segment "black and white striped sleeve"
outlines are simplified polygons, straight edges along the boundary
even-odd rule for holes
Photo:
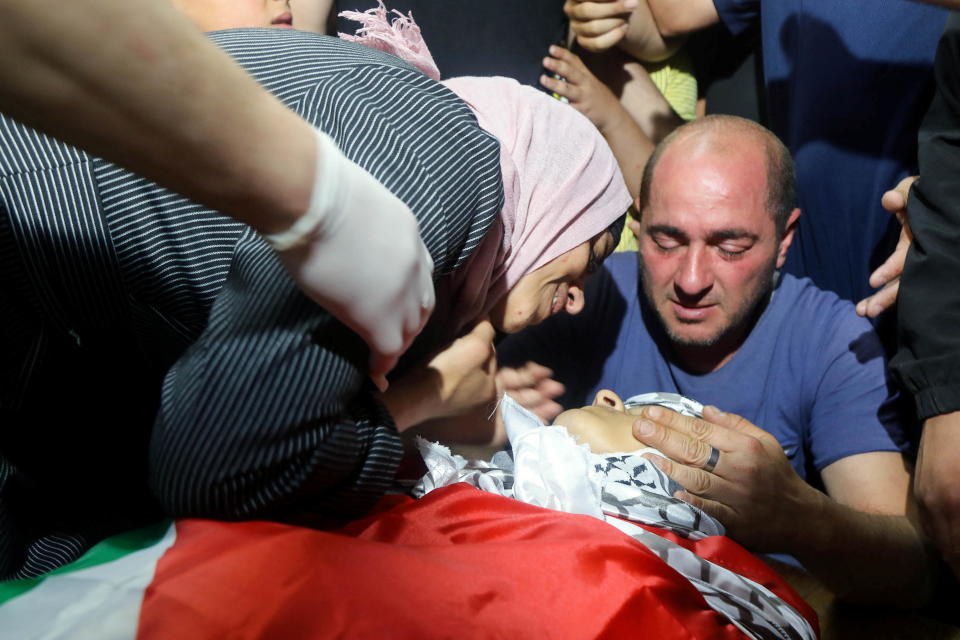
[[[364,512],[391,482],[401,455],[400,439],[386,410],[375,399],[365,373],[368,352],[359,338],[301,294],[265,243],[250,231],[238,244],[226,285],[215,300],[206,330],[165,376],[160,412],[151,440],[150,477],[154,492],[172,515],[224,518],[279,517],[305,512],[345,517]],[[389,56],[375,52],[375,60],[340,69],[315,83],[296,106],[298,112],[332,136],[346,155],[371,173],[412,208],[440,276],[463,264],[499,210],[502,201],[498,142],[481,130],[467,107],[445,88]],[[340,64],[356,52],[355,45],[326,41],[321,46],[335,52]]]

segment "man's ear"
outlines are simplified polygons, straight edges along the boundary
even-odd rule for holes
[[[783,236],[779,245],[776,266],[779,270],[785,262],[788,250],[792,243],[793,238],[796,231],[797,225],[801,212],[799,208],[795,208],[788,217],[784,230]]]

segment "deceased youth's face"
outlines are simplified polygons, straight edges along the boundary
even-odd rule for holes
[[[596,394],[592,405],[565,411],[555,418],[553,424],[565,427],[570,434],[577,437],[579,441],[589,444],[592,452],[597,453],[628,452],[637,450],[646,446],[635,439],[632,432],[632,426],[638,418],[642,407],[625,408],[621,399],[617,394],[609,390],[601,390]]]

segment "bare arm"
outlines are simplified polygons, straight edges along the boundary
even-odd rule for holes
[[[252,80],[239,66],[212,44],[166,0],[93,0],[69,2],[50,0],[8,0],[0,4],[0,110],[15,118],[137,172],[266,232],[284,231],[306,210],[313,186],[316,143],[310,127]]]
[[[712,0],[646,0],[652,15],[662,37],[667,38],[675,37],[708,27],[719,22],[719,15]]]
[[[900,454],[893,452],[872,452],[844,458],[822,469],[822,477],[829,496],[817,495],[818,502],[811,502],[810,522],[819,523],[804,530],[804,534],[791,552],[837,595],[851,600],[907,606],[923,604],[931,595],[933,568],[931,557],[918,530],[905,515],[909,504],[913,504],[909,473]]]
[[[669,58],[683,43],[684,37],[664,37],[655,23],[645,0],[566,0],[564,10],[570,21],[571,30],[579,46],[588,51],[600,52],[616,47],[640,60],[654,62]]]
[[[334,141],[318,132],[267,92],[212,43],[167,0],[7,0],[0,5],[0,111],[56,137],[141,174],[265,233],[292,277],[309,296],[359,334],[371,347],[370,374],[383,389],[385,376],[422,327],[433,308],[432,260],[420,237],[418,224],[410,209],[365,171],[340,153]],[[347,279],[338,271],[343,250],[369,246],[370,256],[351,254],[358,266]]]
[[[638,5],[630,15],[626,34],[618,46],[624,52],[641,61],[654,62],[665,60],[671,56],[682,46],[686,39],[686,33],[681,32],[675,35],[665,36],[661,31],[654,17],[648,0],[638,0]]]
[[[561,47],[551,46],[550,57],[544,59],[544,67],[563,77],[563,81],[547,76],[541,76],[541,85],[568,99],[571,105],[591,120],[605,138],[616,158],[631,196],[637,197],[644,167],[654,148],[654,144],[631,115],[623,107],[611,91],[591,73],[576,55]],[[653,86],[654,92],[663,99]]]

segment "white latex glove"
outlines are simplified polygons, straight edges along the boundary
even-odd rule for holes
[[[313,299],[362,337],[371,348],[370,376],[381,390],[387,389],[386,375],[423,327],[434,307],[435,296],[432,278],[433,262],[420,236],[418,223],[410,209],[366,171],[344,156],[331,138],[318,130],[318,156],[313,194],[307,212],[286,232],[264,236],[277,252],[280,259],[300,287]]]

